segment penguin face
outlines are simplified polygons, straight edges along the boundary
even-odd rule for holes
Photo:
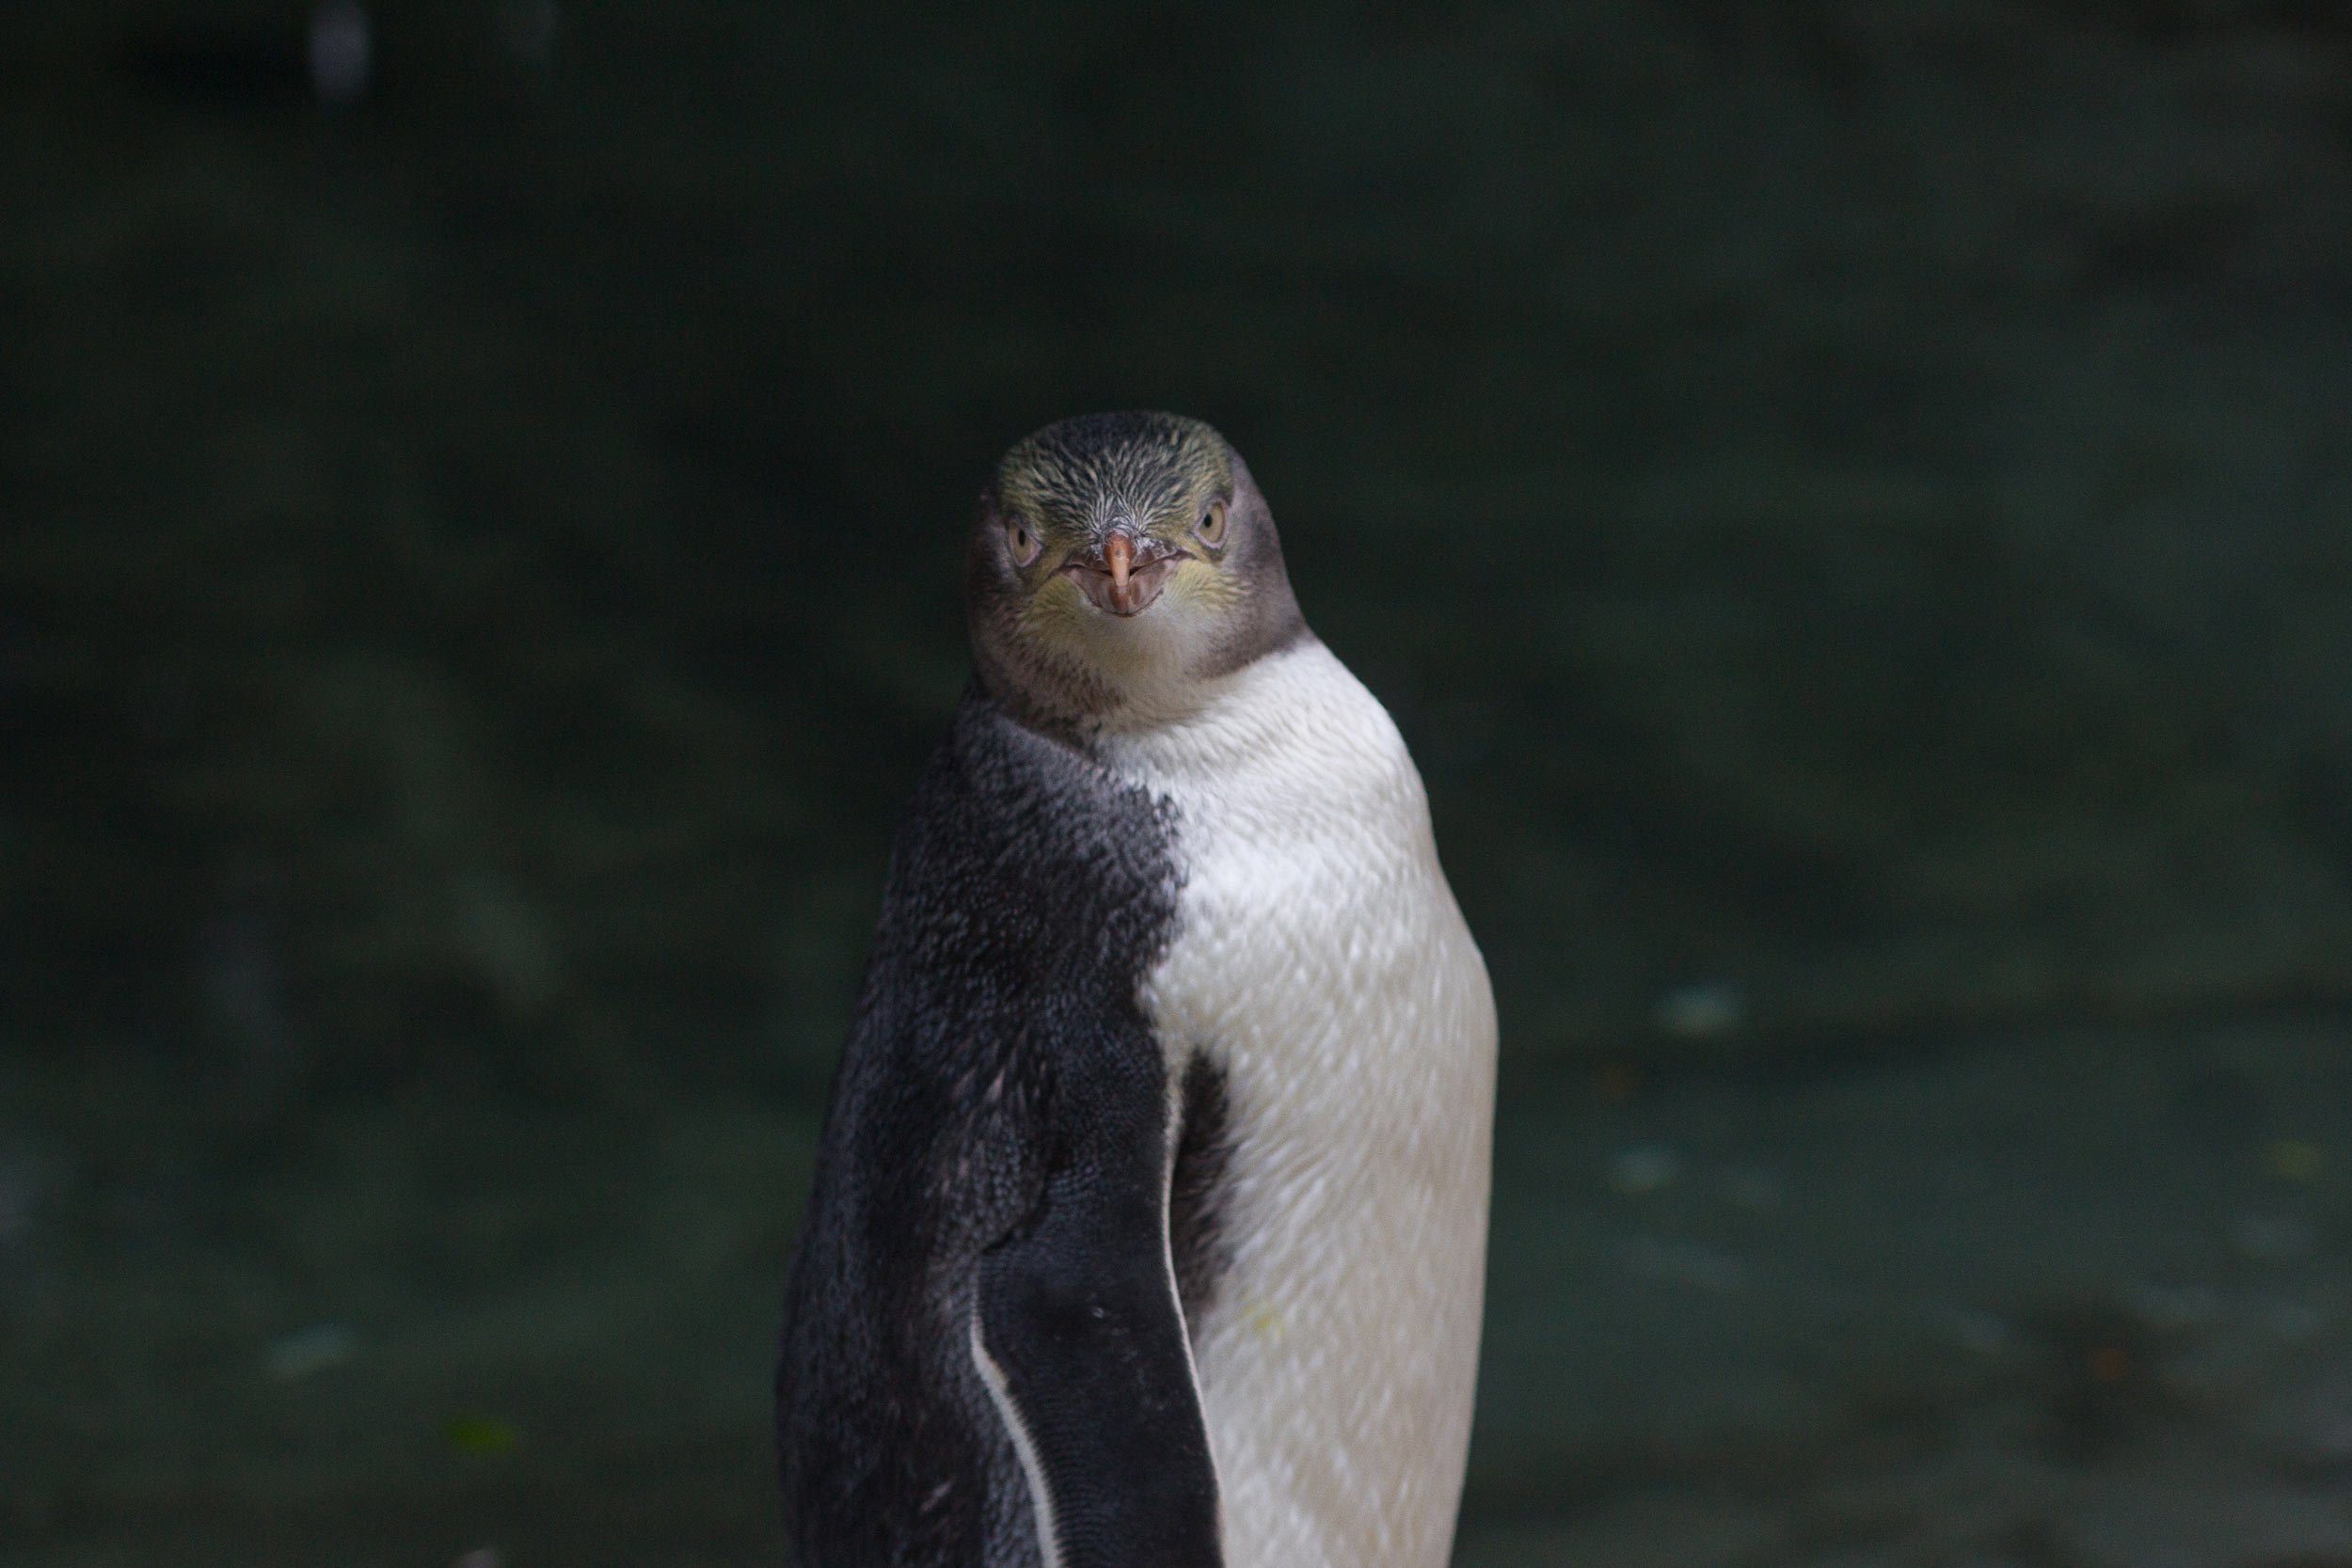
[[[967,594],[979,676],[992,694],[1036,721],[1105,723],[1172,717],[1197,705],[1202,686],[1303,633],[1270,515],[1237,453],[1207,424],[1160,413],[1091,415],[1049,426],[1018,444],[1003,458],[980,507],[969,550]]]

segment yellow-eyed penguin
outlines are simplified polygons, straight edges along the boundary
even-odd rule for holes
[[[968,548],[967,596],[977,673],[897,839],[878,936],[828,1112],[816,1182],[788,1291],[776,1409],[788,1532],[806,1568],[1439,1568],[1449,1558],[1471,1416],[1487,1213],[1496,1019],[1484,965],[1438,866],[1422,785],[1391,719],[1302,622],[1267,507],[1238,454],[1206,424],[1135,412],[1057,422],[1011,449],[984,494]]]

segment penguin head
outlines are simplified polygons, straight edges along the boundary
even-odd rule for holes
[[[966,591],[976,661],[984,689],[1025,719],[1052,727],[1123,727],[1175,719],[1198,707],[1220,678],[1305,634],[1269,510],[1237,452],[1208,424],[1166,414],[1136,412],[1085,416],[1046,426],[1009,451],[983,496],[969,548]]]

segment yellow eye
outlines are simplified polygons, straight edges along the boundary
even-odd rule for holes
[[[1041,550],[1041,543],[1022,518],[1015,516],[1006,523],[1006,537],[1008,548],[1016,566],[1026,567],[1035,562]]]
[[[1226,536],[1229,505],[1221,499],[1211,504],[1196,527],[1196,534],[1205,544],[1213,548],[1221,547]]]

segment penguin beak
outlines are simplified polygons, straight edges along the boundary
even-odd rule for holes
[[[1121,617],[1133,617],[1156,600],[1174,566],[1188,552],[1146,536],[1140,536],[1122,526],[1109,531],[1093,550],[1062,567],[1098,609]]]
[[[1123,533],[1114,533],[1105,543],[1104,553],[1106,568],[1111,579],[1111,598],[1116,605],[1130,597],[1130,576],[1135,553],[1133,541]]]

